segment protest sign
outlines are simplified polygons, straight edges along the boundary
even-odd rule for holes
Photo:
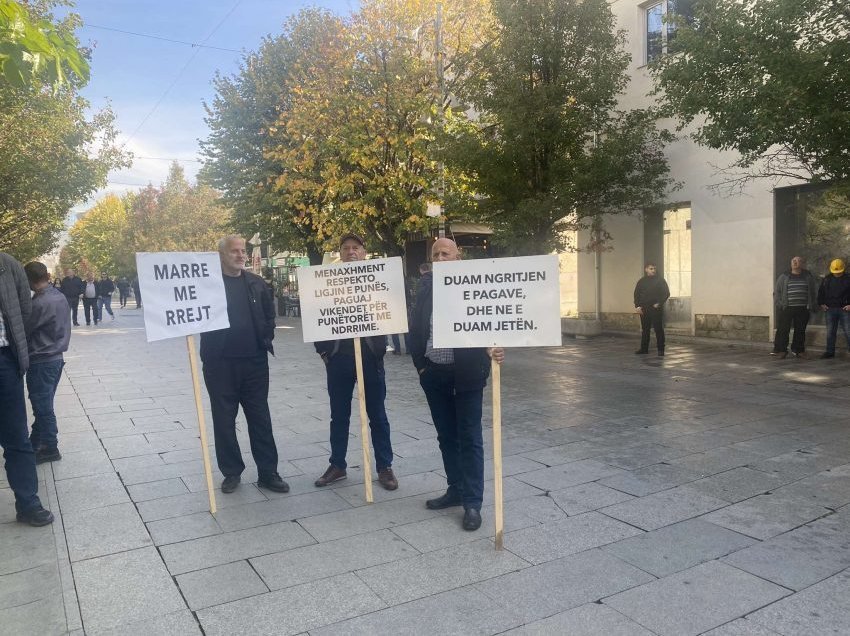
[[[440,348],[556,346],[561,345],[560,300],[558,259],[556,255],[436,262],[433,268],[433,300],[435,309],[433,326],[434,346]]]
[[[407,311],[401,257],[387,258],[299,268],[297,272],[301,308],[303,337],[305,342],[310,342],[367,336],[399,334],[407,332]]]
[[[161,253],[136,253],[137,272],[140,290],[144,299],[144,317],[147,341],[151,342],[186,335],[189,360],[209,502],[210,512],[214,515],[217,510],[201,394],[198,367],[195,348],[194,334],[228,328],[227,303],[221,269],[220,255],[216,252],[161,252]]]
[[[215,252],[194,253],[188,252],[164,252],[160,253],[136,253],[138,279],[144,302],[144,316],[147,340],[151,342],[163,339],[200,333],[229,327],[227,308],[219,254]]]

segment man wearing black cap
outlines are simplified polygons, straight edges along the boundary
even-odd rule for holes
[[[315,342],[315,347],[326,366],[327,384],[331,411],[330,434],[331,453],[328,470],[314,483],[318,487],[323,487],[333,482],[347,478],[346,462],[352,399],[356,376],[353,339]],[[391,468],[393,455],[390,437],[390,427],[384,405],[386,393],[385,375],[383,359],[386,351],[385,336],[361,337],[365,399],[379,482],[387,490],[397,490],[398,482]],[[339,250],[342,262],[360,261],[366,258],[365,242],[360,236],[350,233],[341,237]]]

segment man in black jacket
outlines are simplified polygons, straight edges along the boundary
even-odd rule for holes
[[[103,310],[105,309],[113,321],[115,317],[111,307],[112,294],[114,293],[115,287],[113,282],[106,273],[101,273],[101,279],[98,283],[97,293],[98,295],[98,311],[99,319],[103,322]]]
[[[410,327],[410,346],[412,358],[428,403],[437,433],[448,484],[447,492],[438,498],[427,500],[425,505],[431,510],[463,505],[465,511],[462,525],[465,530],[474,531],[481,526],[480,508],[483,500],[484,468],[482,423],[483,390],[490,372],[490,356],[500,364],[505,356],[502,348],[487,349],[481,348],[435,349],[433,345],[433,281],[431,272],[426,272],[420,280]],[[459,260],[460,254],[456,244],[448,239],[440,238],[432,246],[432,262]]]
[[[222,493],[232,493],[238,486],[245,468],[236,434],[235,421],[240,403],[246,419],[251,450],[258,472],[258,486],[277,492],[289,492],[289,486],[277,473],[278,458],[268,403],[269,379],[268,353],[273,353],[272,341],[274,337],[275,319],[273,301],[267,285],[259,276],[244,270],[246,259],[245,240],[236,234],[222,238],[218,246],[227,302],[229,328],[201,334],[200,354],[203,364],[203,373],[211,404],[217,462],[224,479],[221,486]]]
[[[71,311],[74,326],[79,326],[78,319],[78,312],[80,297],[85,290],[85,286],[82,280],[76,274],[74,269],[69,268],[65,270],[65,275],[60,284],[60,290],[66,298]]]
[[[822,279],[817,296],[817,302],[826,313],[826,349],[821,358],[827,359],[835,357],[835,351],[838,327],[841,326],[849,349],[850,347],[850,276],[846,275],[844,260],[835,258],[830,264],[830,273]]]
[[[648,261],[645,266],[645,275],[637,282],[634,292],[634,304],[636,312],[640,315],[642,332],[640,349],[634,353],[639,354],[647,354],[650,340],[650,329],[654,329],[656,338],[658,356],[664,356],[665,350],[665,336],[663,326],[663,306],[670,296],[669,288],[665,280],[657,274],[656,264]]]
[[[314,346],[325,364],[331,413],[330,432],[331,455],[328,470],[314,483],[318,487],[323,487],[333,482],[347,478],[346,461],[353,391],[356,379],[355,356],[353,340],[349,339],[316,342]],[[392,470],[393,453],[390,438],[390,427],[384,405],[386,394],[384,359],[386,348],[386,336],[361,337],[362,365],[366,407],[374,452],[379,484],[387,490],[398,489],[398,482]],[[340,255],[343,262],[361,261],[367,257],[363,239],[356,234],[346,234],[340,241]],[[364,445],[368,440],[361,440]]]

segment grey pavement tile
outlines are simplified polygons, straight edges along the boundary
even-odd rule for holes
[[[700,478],[699,474],[675,465],[659,463],[622,474],[599,480],[599,483],[634,496],[641,497],[694,481]]]
[[[112,465],[103,449],[69,453],[64,453],[61,461],[52,463],[53,474],[55,481],[79,477],[113,472]]]
[[[462,520],[463,512],[461,508],[454,508],[446,514],[435,516],[425,520],[394,527],[391,530],[420,552],[430,552],[452,546],[478,541],[484,536],[492,537],[494,533],[494,513],[492,505],[481,508],[483,522],[481,532],[469,532],[462,529]],[[506,502],[503,519],[505,532],[538,524],[537,522],[523,515],[511,512],[510,502]]]
[[[403,480],[399,475],[399,488],[394,491],[386,491],[377,483],[377,474],[373,471],[373,498],[375,502],[388,501],[426,493],[431,493],[447,487],[445,477],[432,472],[404,476]],[[353,506],[366,505],[364,486],[360,485],[353,485],[336,488],[334,492]]]
[[[371,533],[363,534],[323,543],[310,545],[251,559],[251,564],[271,590],[293,586],[336,575],[414,556],[420,553],[388,530],[381,530]]]
[[[66,623],[59,570],[55,564],[48,563],[39,566],[7,574],[0,576],[0,612],[22,606],[32,606],[35,602],[44,601],[42,608],[57,605],[61,619],[57,621],[52,630],[46,631],[58,631],[67,627]],[[6,623],[6,625],[13,625],[16,623]]]
[[[792,595],[749,615],[748,619],[756,624],[771,629],[780,634],[792,634],[796,636],[821,636],[825,634],[850,634],[850,571],[846,570],[840,573]]]
[[[114,473],[105,473],[105,474],[73,478],[56,482],[56,489],[61,509],[64,514],[122,503],[130,501],[126,491],[118,476]]]
[[[565,513],[552,498],[541,493],[536,495],[506,499],[503,505],[505,518],[511,517],[528,519],[538,523],[544,523],[557,521],[566,517]],[[482,511],[489,510],[489,506],[482,508]]]
[[[269,589],[247,561],[239,561],[175,576],[175,579],[190,609],[195,610],[269,592]]]
[[[800,479],[847,463],[847,457],[834,454],[825,450],[803,449],[803,450],[787,453],[752,463],[752,467],[767,472],[775,472],[789,479]]]
[[[365,584],[352,574],[348,573],[335,577],[240,600],[198,611],[197,615],[205,634],[209,636],[227,636],[244,633],[254,636],[284,636],[297,634],[381,609],[386,606]]]
[[[155,548],[150,547],[78,562],[72,565],[84,626],[87,632],[93,633],[166,615],[186,609],[184,601],[162,562]]]
[[[116,472],[123,473],[124,471],[140,469],[148,469],[152,467],[161,466],[165,464],[159,455],[143,455],[112,460],[112,465]]]
[[[803,525],[831,513],[828,509],[821,505],[802,498],[782,495],[777,491],[772,494],[761,495],[709,513],[700,518],[712,523],[761,540],[765,540]]]
[[[757,623],[746,618],[740,618],[704,633],[703,636],[783,636],[779,633],[761,626]]]
[[[160,552],[170,572],[175,575],[282,551],[314,543],[313,539],[297,523],[285,522],[191,540],[162,546]]]
[[[546,491],[560,490],[564,488],[605,478],[625,473],[620,469],[614,468],[596,460],[586,459],[518,475],[514,478]]]
[[[800,590],[837,573],[850,566],[850,522],[841,515],[832,515],[727,556],[722,560],[736,567],[794,590]]]
[[[198,492],[138,502],[137,507],[140,515],[145,522],[154,521],[209,510],[209,497],[207,492]],[[237,506],[258,501],[266,501],[267,499],[257,488],[250,484],[243,484],[233,493],[225,494],[221,493],[220,488],[216,488],[216,499],[217,507],[221,509],[231,506]]]
[[[537,450],[524,453],[523,456],[534,461],[539,462],[548,466],[555,466],[593,457],[601,454],[608,450],[603,444],[589,441],[578,441],[558,446],[553,446]]]
[[[222,533],[222,529],[213,516],[207,511],[147,523],[146,526],[154,542],[158,546],[190,540]]]
[[[763,458],[757,454],[724,448],[710,450],[703,453],[697,453],[672,460],[670,463],[703,476],[707,476],[733,469],[740,466],[751,465],[755,466]]]
[[[518,479],[519,476],[504,477],[502,481],[503,491],[503,501],[507,501],[535,496],[540,496],[545,494],[542,490],[526,483]],[[490,475],[485,474],[483,505],[489,506],[494,504],[494,491],[493,482]],[[445,483],[438,494],[443,494],[445,487]]]
[[[550,491],[548,495],[566,514],[571,516],[594,510],[633,499],[631,495],[619,491],[596,482],[592,482],[554,491]]]
[[[64,422],[60,421],[59,424],[61,431],[59,442],[62,453],[65,453],[99,450],[101,445],[96,434],[91,429],[75,432],[67,432],[63,426]]]
[[[437,633],[443,636],[487,636],[502,632],[517,624],[519,620],[502,601],[492,599],[470,587],[461,588],[381,610],[311,631],[309,636],[335,636],[342,634],[349,636],[373,636],[377,634],[402,634],[406,636],[432,636]]]
[[[139,502],[185,494],[189,492],[184,483],[180,478],[172,478],[170,479],[127,486],[127,489],[133,501]]]
[[[675,488],[600,509],[600,512],[645,530],[652,530],[710,512],[728,505],[725,501],[701,493],[686,486],[680,486]]]
[[[589,603],[506,632],[504,636],[654,636],[648,630],[609,607],[598,603]]]
[[[118,459],[140,455],[153,454],[157,454],[157,448],[149,443],[144,434],[136,434],[117,437],[102,438],[102,442],[110,459]]]
[[[70,558],[72,562],[139,548],[152,545],[152,541],[135,508],[131,502],[106,507],[63,514],[63,519]]]
[[[332,490],[321,490],[307,494],[278,497],[269,500],[223,508],[217,512],[216,519],[223,530],[231,531],[308,517],[351,508],[350,504],[340,497]]]
[[[87,636],[201,636],[200,627],[191,612],[187,610],[176,612],[132,623],[126,623],[114,628],[102,630],[87,630]]]
[[[791,435],[785,434],[772,434],[744,441],[738,442],[730,446],[732,449],[764,456],[770,457],[795,451],[802,449],[806,444]]]
[[[688,487],[706,494],[729,502],[734,503],[762,494],[787,483],[781,476],[744,467],[740,467],[689,483]]]
[[[594,457],[595,460],[619,468],[631,470],[663,462],[686,455],[687,451],[657,444],[645,443],[608,452]]]
[[[807,500],[812,503],[835,509],[850,503],[850,466],[844,465],[805,478],[791,484],[776,489],[773,494],[793,497]]]
[[[11,636],[27,634],[68,634],[68,627],[62,603],[53,601],[49,599],[38,599],[25,604],[0,609],[0,634]]]
[[[769,604],[788,594],[788,590],[716,561],[699,565],[678,573],[604,599],[604,603],[661,636],[682,636],[697,635]]]
[[[756,543],[753,539],[700,520],[688,520],[605,546],[603,549],[632,564],[658,577],[663,577],[708,561],[716,559]]]
[[[395,605],[456,588],[482,581],[527,567],[528,563],[507,551],[497,551],[487,538],[473,543],[455,546],[413,557],[363,569],[357,571],[358,576],[383,600],[389,605]]]
[[[598,549],[594,549],[488,580],[475,586],[495,601],[504,602],[507,598],[523,624],[538,620],[577,606],[596,601],[602,598],[654,580],[652,576]]]
[[[743,440],[748,440],[760,434],[756,432],[742,432],[736,427],[726,427],[718,429],[713,429],[669,438],[664,443],[670,446],[688,451],[692,453],[701,452],[720,447],[732,445]],[[743,446],[740,450],[747,450]]]

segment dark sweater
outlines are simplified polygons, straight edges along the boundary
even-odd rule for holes
[[[839,276],[832,274],[827,275],[821,282],[818,292],[817,301],[818,305],[825,305],[829,308],[839,308],[850,304],[850,276],[845,273]]]
[[[32,300],[31,331],[28,336],[30,365],[64,359],[62,353],[68,350],[71,332],[71,320],[66,297],[57,289],[49,285],[42,290],[34,294]]]
[[[669,288],[666,282],[662,277],[656,275],[654,276],[643,276],[637,283],[634,292],[634,306],[646,309],[657,304],[661,306],[665,303],[670,296]]]

